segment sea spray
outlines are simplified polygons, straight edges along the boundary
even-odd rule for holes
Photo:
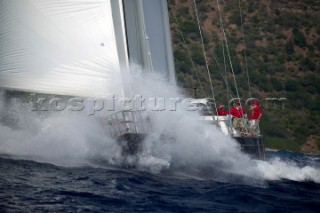
[[[277,180],[286,179],[298,181],[309,181],[320,182],[320,172],[319,165],[310,165],[298,166],[292,162],[277,158],[269,159],[265,161],[252,160],[248,155],[242,153],[240,147],[230,136],[225,136],[215,125],[203,123],[196,112],[185,110],[184,106],[177,104],[176,110],[150,110],[147,104],[146,111],[150,117],[152,130],[143,144],[143,151],[140,155],[129,158],[123,158],[120,148],[114,140],[108,137],[106,122],[102,122],[104,117],[100,115],[89,116],[85,113],[64,111],[54,113],[50,112],[44,113],[31,112],[27,104],[16,99],[6,100],[2,97],[0,102],[1,110],[1,118],[6,117],[0,124],[0,153],[16,157],[50,163],[65,166],[80,166],[87,165],[102,166],[111,165],[121,167],[125,165],[133,166],[139,169],[156,173],[171,173],[182,174],[189,177],[210,179],[228,182],[233,175],[240,176],[253,180]],[[151,98],[162,98],[166,100],[173,98],[185,98],[176,87],[164,83],[159,76],[151,73],[142,75],[138,72],[134,72],[126,81],[132,92],[140,95],[147,100]]]
[[[309,181],[320,182],[320,165],[309,165],[299,166],[290,161],[285,162],[283,159],[273,158],[266,161],[261,161],[252,159],[247,155],[241,152],[240,146],[230,137],[223,134],[215,125],[203,123],[196,112],[186,111],[180,104],[176,111],[172,112],[167,110],[159,111],[151,113],[153,117],[152,123],[154,131],[145,141],[145,153],[147,153],[153,158],[161,159],[167,163],[161,161],[160,165],[164,165],[164,168],[168,168],[187,173],[194,172],[202,175],[210,170],[228,177],[231,173],[252,179],[263,180],[275,180],[286,179],[300,181]],[[159,77],[154,77],[154,73],[141,77],[135,75],[133,87],[135,92],[141,94],[145,97],[163,97],[167,99],[173,97],[186,98],[179,93],[177,88],[161,82]],[[148,163],[142,162],[144,169]],[[150,168],[154,167],[154,160],[153,163]],[[147,159],[144,155],[143,159]]]
[[[86,165],[88,159],[94,156],[107,155],[109,150],[112,153],[119,152],[113,140],[106,135],[105,126],[102,126],[100,120],[93,117],[89,117],[84,113],[71,113],[67,111],[59,112],[38,112],[30,111],[30,104],[15,98],[5,99],[3,94],[0,100],[1,106],[1,118],[4,118],[0,124],[0,153],[13,156],[19,158],[36,160],[37,161],[51,163],[64,166],[73,166]]]

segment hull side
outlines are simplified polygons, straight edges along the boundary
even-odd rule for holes
[[[263,160],[265,159],[265,149],[262,137],[235,137],[236,141],[240,144],[241,148],[241,149],[244,153],[248,154],[252,157],[256,159]]]

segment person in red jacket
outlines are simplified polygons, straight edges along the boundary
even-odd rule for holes
[[[234,102],[232,107],[231,107],[229,111],[230,115],[232,115],[233,127],[238,130],[243,129],[244,127],[244,123],[243,118],[245,114],[246,116],[246,112],[245,110],[241,105],[240,101],[236,102]]]
[[[250,128],[250,132],[252,136],[254,135],[258,135],[260,134],[259,125],[259,121],[262,115],[262,113],[261,108],[257,105],[259,105],[259,102],[257,100],[253,100],[255,101],[252,101],[252,106],[250,107],[250,111],[251,111],[249,116]]]
[[[218,107],[217,111],[217,115],[220,116],[224,116],[228,115],[228,113],[225,109],[223,104],[218,104],[217,107]]]

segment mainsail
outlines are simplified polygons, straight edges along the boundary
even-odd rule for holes
[[[124,96],[122,75],[129,71],[129,61],[140,64],[144,68],[150,70],[156,70],[165,75],[164,77],[174,83],[172,52],[170,40],[167,9],[167,4],[165,0],[154,1],[142,0],[47,0],[0,0],[0,87],[2,88],[40,93],[79,96],[102,97],[111,94],[120,97]],[[148,56],[147,60],[141,61],[137,60],[138,54],[142,57]],[[139,35],[139,41],[135,40],[134,35]],[[156,67],[151,68],[152,60]],[[145,20],[154,22],[146,24]],[[140,28],[132,27],[139,24]],[[135,55],[134,49],[139,50]],[[161,32],[154,31],[159,28]]]

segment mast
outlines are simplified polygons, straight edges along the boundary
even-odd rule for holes
[[[152,71],[164,76],[162,77],[172,84],[176,84],[173,55],[170,30],[167,0],[161,0],[154,1],[146,0],[124,0],[124,12],[128,46],[129,59],[131,63],[136,63],[142,66],[143,69],[147,71]]]

